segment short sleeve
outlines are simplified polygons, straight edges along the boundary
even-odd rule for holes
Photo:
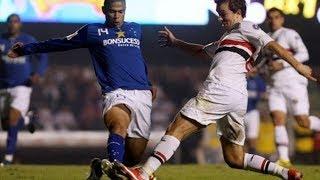
[[[253,23],[245,21],[243,21],[240,26],[240,29],[239,29],[243,36],[245,36],[249,41],[251,43],[256,47],[258,47],[262,48],[268,44],[269,42],[274,41],[271,37],[267,34],[257,25]]]
[[[215,54],[215,52],[218,46],[218,43],[217,42],[213,42],[211,43],[210,43],[204,46],[203,49],[209,57],[213,58]]]

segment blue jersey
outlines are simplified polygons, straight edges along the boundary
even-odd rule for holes
[[[256,76],[254,77],[249,77],[247,80],[248,97],[248,101],[247,112],[248,112],[257,108],[257,105],[260,99],[262,94],[266,91],[266,86],[264,81],[260,76]]]
[[[27,86],[31,85],[29,80],[30,76],[34,73],[39,73],[37,74],[43,75],[46,69],[47,65],[47,54],[38,54],[34,56],[23,56],[13,59],[8,57],[7,54],[12,45],[18,42],[27,43],[31,43],[37,41],[33,37],[27,34],[22,33],[15,38],[11,38],[8,34],[0,34],[0,56],[1,54],[0,61],[0,89],[13,87],[23,85]],[[33,58],[36,58],[38,61],[38,65],[34,68],[32,61]]]
[[[141,26],[135,23],[131,23],[125,22],[121,28],[113,27],[109,27],[105,24],[96,23],[86,25],[74,33],[64,38],[56,39],[51,39],[43,42],[27,44],[23,48],[21,53],[25,54],[42,53],[47,52],[64,51],[79,48],[88,48],[90,53],[94,69],[99,83],[102,89],[102,94],[120,88],[127,90],[151,90],[151,85],[148,79],[148,75],[146,65],[140,48],[141,34]]]

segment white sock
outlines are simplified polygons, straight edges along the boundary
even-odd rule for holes
[[[288,173],[288,169],[287,169],[272,162],[260,156],[251,154],[245,153],[244,160],[244,169],[250,170],[252,171],[278,176],[287,179]]]
[[[290,160],[289,157],[289,140],[286,128],[285,126],[276,126],[275,129],[275,140],[279,157],[279,159],[286,160]]]
[[[309,116],[310,124],[310,129],[316,131],[320,131],[320,119],[318,117],[314,116]]]
[[[174,136],[166,135],[164,136],[163,136],[161,140],[156,147],[152,155],[153,156],[150,156],[142,168],[148,175],[152,175],[160,166],[160,165],[164,163],[171,158],[174,153],[179,146],[180,145],[180,141],[176,138]]]
[[[27,125],[30,123],[30,119],[29,116],[24,116],[24,124]]]
[[[6,154],[4,158],[6,161],[12,162],[13,160],[13,155],[11,154]]]

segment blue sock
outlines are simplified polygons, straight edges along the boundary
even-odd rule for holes
[[[112,162],[116,160],[117,161],[122,163],[123,161],[125,149],[125,139],[121,136],[120,135],[111,133],[108,140],[107,144],[108,160]]]
[[[17,125],[18,130],[23,129],[25,125],[24,118],[20,118]]]
[[[19,125],[12,126],[10,125],[8,129],[7,137],[6,154],[9,155],[13,155],[15,153],[16,149],[17,137],[19,129]]]

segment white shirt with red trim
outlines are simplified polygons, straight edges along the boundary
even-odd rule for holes
[[[309,56],[308,51],[300,36],[295,30],[283,27],[272,33],[268,34],[274,39],[282,46],[293,54],[296,59],[300,62],[304,62],[309,60]],[[266,54],[272,59],[283,63],[284,67],[285,68],[275,73],[271,76],[272,84],[272,85],[276,87],[280,87],[285,86],[289,84],[293,84],[294,82],[298,83],[302,83],[306,85],[307,85],[308,82],[306,78],[301,75],[289,64],[285,61],[281,59],[276,55],[271,54],[271,55]]]
[[[205,95],[214,93],[211,89],[216,84],[220,84],[229,87],[242,93],[247,95],[247,87],[246,74],[252,66],[262,48],[272,41],[274,40],[255,24],[251,22],[246,21],[242,21],[241,23],[235,26],[232,30],[227,32],[221,37],[219,41],[211,43],[204,47],[204,49],[209,56],[212,57],[212,62],[209,74],[200,93]]]

